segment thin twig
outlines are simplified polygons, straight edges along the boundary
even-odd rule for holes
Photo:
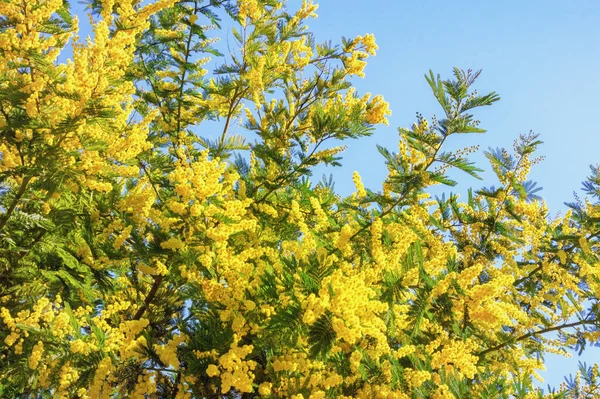
[[[28,176],[23,178],[21,185],[15,197],[7,209],[6,212],[0,221],[0,232],[5,227],[10,217],[14,211],[19,201],[24,194],[26,190],[28,184],[32,177]]]
[[[477,356],[482,357],[488,353],[496,351],[505,347],[513,343],[519,342],[539,334],[544,334],[550,332],[583,325],[589,325],[598,323],[594,320],[581,320],[576,322],[564,324],[535,331],[530,332],[519,337],[514,340],[508,341],[497,345],[482,351],[477,354]]]

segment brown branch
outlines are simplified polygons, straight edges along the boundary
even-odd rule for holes
[[[145,299],[143,304],[136,313],[133,318],[135,320],[139,320],[143,316],[145,312],[149,307],[151,303],[154,299],[161,283],[163,278],[163,275],[155,277],[154,282],[148,294]]]
[[[539,261],[539,265],[529,273],[525,276],[518,279],[514,281],[513,286],[516,287],[518,286],[525,281],[530,278],[538,272],[543,268],[543,263]]]
[[[143,161],[141,160],[140,159],[139,164],[148,178],[156,195],[159,200],[162,200],[161,196],[152,178]]]
[[[598,323],[594,320],[579,320],[579,321],[571,323],[564,324],[535,331],[530,332],[519,337],[514,340],[508,341],[505,342],[484,350],[478,353],[477,356],[481,357],[491,352],[493,352],[503,348],[511,344],[525,340],[536,335],[543,334],[550,332],[583,325],[589,325]]]
[[[238,92],[239,87],[236,86],[235,90],[231,98],[229,105],[228,112],[225,124],[219,140],[219,151],[224,149],[225,140],[229,127],[234,109],[239,105],[241,98],[238,98],[239,93]]]
[[[176,398],[179,392],[179,385],[181,381],[182,375],[181,370],[178,370],[175,378],[173,388],[171,395],[172,398]]]

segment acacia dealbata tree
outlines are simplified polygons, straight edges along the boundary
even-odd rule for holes
[[[491,150],[486,154],[498,178],[494,186],[470,192],[464,200],[453,194],[435,198],[427,192],[432,185],[456,185],[446,171],[456,168],[476,177],[480,170],[468,158],[474,147],[451,152],[444,147],[455,135],[484,132],[472,113],[500,99],[494,92],[480,96],[472,87],[480,73],[455,69],[449,80],[427,73],[426,78],[441,108],[440,119],[419,116],[411,129],[399,129],[398,149],[378,148],[390,173],[378,190],[366,189],[354,173],[355,192],[344,198],[334,191],[332,181],[312,182],[309,177],[316,166],[339,165],[348,140],[367,136],[391,114],[382,96],[358,93],[351,84],[377,49],[372,34],[343,40],[339,44],[317,43],[304,26],[318,8],[309,0],[293,6],[278,0],[155,0],[89,0],[93,38],[78,38],[78,23],[66,0],[0,1],[0,396],[10,398],[468,398],[533,398],[545,396],[532,381],[543,366],[543,353],[579,349],[598,341],[600,178],[596,168],[584,186],[588,199],[578,199],[564,216],[553,219],[526,174],[538,159],[532,154],[540,142],[535,134],[521,136],[510,150]],[[585,368],[550,398],[598,394],[598,367]],[[219,37],[230,37],[227,46],[217,43]]]

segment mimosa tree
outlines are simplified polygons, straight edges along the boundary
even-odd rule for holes
[[[378,148],[390,173],[379,189],[366,189],[355,172],[355,193],[345,198],[334,191],[332,181],[312,182],[310,173],[319,165],[341,165],[344,147],[369,134],[391,114],[383,96],[356,92],[350,78],[363,75],[366,59],[378,50],[372,34],[342,40],[340,44],[317,43],[305,26],[318,7],[306,0],[296,10],[277,0],[154,0],[94,0],[89,2],[93,38],[78,38],[78,23],[64,0],[1,1],[0,7],[0,396],[12,398],[465,398],[542,398],[532,380],[544,364],[543,353],[579,349],[598,341],[600,178],[596,167],[584,186],[589,199],[576,201],[566,215],[555,220],[527,177],[539,139],[533,134],[520,136],[511,150],[491,150],[486,154],[498,178],[493,187],[470,191],[466,199],[450,194],[434,199],[428,189],[435,185],[455,186],[447,171],[455,168],[476,177],[481,170],[468,159],[475,147],[450,152],[444,146],[454,135],[484,132],[472,113],[500,99],[494,92],[482,96],[472,89],[480,73],[456,69],[449,80],[430,73],[425,76],[441,108],[441,119],[418,117],[411,129],[399,129],[398,149]],[[597,390],[597,366],[550,397],[572,397]],[[224,20],[233,25],[226,55],[217,43]]]

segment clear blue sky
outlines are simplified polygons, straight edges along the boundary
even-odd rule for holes
[[[477,157],[486,170],[484,183],[469,177],[461,178],[459,192],[465,192],[466,187],[496,184],[482,152],[489,147],[510,147],[519,133],[538,132],[544,142],[539,151],[547,159],[533,169],[531,178],[544,188],[540,194],[546,199],[552,214],[566,209],[562,202],[573,200],[573,190],[578,192],[589,171],[588,165],[599,163],[600,131],[594,117],[600,114],[600,4],[597,0],[579,1],[444,1],[322,0],[318,11],[319,17],[310,23],[310,30],[314,32],[318,41],[331,40],[374,32],[379,48],[378,55],[369,61],[365,78],[355,80],[359,91],[383,94],[393,110],[389,128],[381,128],[371,137],[350,145],[345,155],[343,168],[333,172],[338,190],[344,192],[353,191],[351,176],[353,170],[359,171],[367,187],[378,189],[387,172],[374,145],[380,144],[392,149],[397,148],[397,126],[410,127],[418,110],[426,117],[440,112],[423,77],[429,69],[446,77],[450,76],[453,67],[483,69],[477,88],[480,93],[493,90],[500,94],[501,101],[477,113],[486,134],[456,137],[456,147],[478,144],[482,147]],[[563,380],[563,376],[575,371],[579,360],[590,362],[600,360],[600,350],[591,347],[583,356],[569,359],[552,355],[547,358],[547,372],[542,373],[547,383],[556,386]]]
[[[544,187],[543,193],[552,211],[564,210],[563,202],[572,199],[572,191],[578,190],[589,171],[588,165],[600,162],[597,152],[600,142],[600,130],[593,121],[600,108],[600,1],[515,1],[493,2],[465,1],[330,1],[320,1],[319,18],[310,22],[310,30],[314,31],[318,40],[336,40],[341,36],[351,37],[359,34],[374,33],[380,48],[376,57],[370,59],[364,79],[355,79],[356,86],[362,91],[382,94],[390,102],[393,113],[389,128],[380,128],[373,137],[349,148],[344,162],[359,171],[368,185],[376,187],[387,173],[375,150],[375,143],[396,148],[397,139],[396,126],[411,126],[416,110],[427,116],[440,112],[423,77],[429,69],[449,78],[453,66],[484,70],[477,86],[480,93],[493,90],[500,94],[502,100],[476,114],[489,133],[457,137],[456,144],[461,145],[481,144],[481,153],[488,147],[510,146],[519,133],[538,132],[544,142],[539,153],[547,158],[530,176]],[[465,179],[461,183],[478,186],[478,180]],[[348,169],[341,173],[348,181],[352,171]]]

